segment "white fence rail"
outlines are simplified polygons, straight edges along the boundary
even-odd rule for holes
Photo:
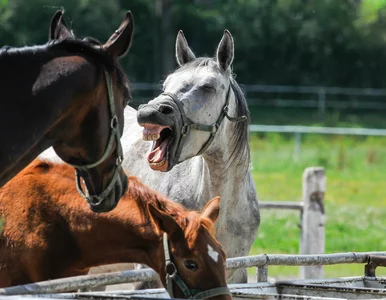
[[[312,134],[340,135],[350,135],[373,136],[386,136],[386,129],[360,128],[354,128],[332,127],[301,126],[277,125],[258,125],[254,124],[249,126],[250,132],[271,132],[303,134],[307,133]]]
[[[226,259],[226,269],[235,269],[257,267],[257,277],[260,282],[265,282],[268,278],[268,266],[278,265],[293,266],[314,266],[344,264],[352,264],[354,263],[361,264],[369,262],[370,255],[386,256],[386,252],[353,252],[349,253],[341,253],[310,255],[296,255],[274,254],[267,254]],[[65,278],[46,281],[0,289],[0,295],[13,295],[42,294],[59,293],[77,290],[83,288],[117,284],[124,283],[132,283],[140,281],[153,280],[159,277],[152,269],[143,269],[141,270],[134,270],[102,274],[88,275]]]

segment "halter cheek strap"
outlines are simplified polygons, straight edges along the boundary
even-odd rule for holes
[[[177,160],[182,152],[183,141],[186,137],[190,130],[194,130],[210,132],[210,135],[207,141],[196,155],[200,155],[206,151],[209,147],[213,140],[222,122],[225,117],[232,122],[243,122],[247,121],[247,116],[233,117],[229,116],[228,112],[229,108],[228,108],[230,100],[230,91],[233,86],[231,82],[227,92],[226,101],[220,115],[215,123],[211,125],[201,124],[195,123],[189,119],[186,115],[181,102],[175,94],[167,92],[160,94],[167,96],[175,103],[179,110],[182,121],[181,133],[181,137],[178,142],[175,156]]]
[[[165,259],[166,284],[166,289],[172,299],[173,297],[174,299],[173,284],[174,281],[183,293],[186,298],[195,299],[205,299],[211,297],[222,295],[231,295],[230,290],[226,287],[222,287],[214,288],[203,291],[196,289],[192,289],[188,288],[184,282],[178,274],[177,269],[174,263],[172,262],[170,254],[169,246],[166,233],[163,234],[163,240]]]
[[[123,160],[123,154],[122,147],[120,139],[121,138],[118,119],[116,115],[114,96],[113,92],[112,83],[112,79],[110,75],[107,71],[104,71],[105,76],[109,102],[109,108],[111,120],[110,121],[110,133],[107,145],[103,154],[100,159],[93,163],[84,165],[69,164],[76,168],[76,183],[77,189],[81,196],[87,200],[90,203],[94,205],[99,205],[108,195],[117,183],[117,181],[121,189],[122,189],[121,183],[118,179],[119,175],[119,167]],[[117,157],[115,170],[112,178],[110,182],[106,188],[101,194],[97,195],[92,195],[86,194],[83,190],[80,179],[81,175],[79,171],[80,170],[86,171],[99,165],[107,159],[111,152],[113,145],[115,139],[116,147]]]

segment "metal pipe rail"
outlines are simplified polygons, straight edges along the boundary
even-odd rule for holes
[[[93,287],[104,285],[127,283],[158,279],[157,273],[151,269],[143,269],[141,270],[132,270],[120,272],[101,274],[79,276],[46,281],[0,289],[0,295],[15,295],[38,294],[45,294],[71,291],[92,286]],[[267,269],[268,265],[305,266],[341,264],[358,263],[367,263],[369,259],[370,255],[386,256],[386,252],[354,252],[350,253],[342,253],[311,255],[296,255],[274,254],[267,254],[227,259],[226,266],[227,269],[235,269],[253,267],[257,267],[263,275],[267,275]],[[258,276],[259,281],[266,281],[268,277]]]
[[[299,266],[306,266],[329,265],[338,264],[361,263],[367,263],[370,255],[386,256],[386,252],[351,252],[349,253],[318,254],[312,255],[302,255],[296,254],[292,255],[284,254],[265,254],[252,256],[232,258],[228,258],[226,264],[226,269],[236,269],[262,266],[266,265]]]
[[[303,126],[291,126],[269,125],[250,125],[249,128],[250,132],[268,132],[291,133],[306,133],[323,134],[346,135],[355,135],[378,136],[386,136],[386,129],[361,128],[353,128],[331,127],[325,127]]]
[[[370,255],[386,256],[386,252],[356,252],[351,253],[320,254],[314,255],[290,255],[282,254],[266,255],[268,254],[253,256],[234,258],[229,258],[227,261],[227,269],[236,269],[252,267],[256,267],[257,282],[266,282],[268,279],[268,266],[271,265],[294,266],[316,266],[340,264],[359,263],[368,263]]]
[[[303,202],[285,201],[259,201],[259,208],[264,209],[282,209],[297,210],[302,211],[304,206]]]

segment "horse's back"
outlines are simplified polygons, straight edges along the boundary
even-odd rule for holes
[[[60,194],[64,188],[68,187],[69,183],[74,184],[74,176],[69,166],[65,165],[57,166],[48,162],[37,159],[33,161],[4,186],[0,190],[0,209],[2,218],[9,218],[5,221],[8,227],[11,218],[16,224],[11,227],[20,229],[24,226],[27,230],[32,231],[27,225],[39,214],[31,212],[38,207],[44,207],[47,211],[50,206],[59,200]],[[57,190],[60,186],[62,189]]]
[[[0,287],[42,280],[42,278],[50,278],[54,264],[61,261],[66,254],[61,252],[62,258],[57,253],[64,251],[69,247],[71,241],[65,221],[66,216],[71,213],[66,204],[72,199],[71,209],[86,209],[81,205],[84,201],[76,201],[79,197],[74,186],[74,173],[71,167],[67,165],[59,165],[39,160],[35,160],[0,189],[0,213],[3,228],[0,241]]]

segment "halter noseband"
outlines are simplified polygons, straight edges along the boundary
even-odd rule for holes
[[[178,159],[182,150],[183,141],[186,137],[190,130],[196,130],[210,132],[210,137],[200,150],[196,155],[200,155],[206,151],[210,145],[214,138],[225,116],[229,121],[237,123],[247,121],[247,116],[244,115],[239,117],[232,117],[228,115],[228,108],[230,100],[230,89],[234,90],[231,82],[227,92],[226,101],[219,117],[216,122],[211,125],[201,124],[195,123],[188,118],[185,113],[181,102],[175,94],[167,92],[161,94],[169,97],[172,101],[177,106],[181,116],[182,120],[181,134],[182,136],[178,142],[176,153],[176,158]]]
[[[81,165],[69,164],[76,168],[76,183],[77,189],[80,194],[84,198],[90,203],[94,205],[99,205],[111,191],[113,187],[114,187],[119,175],[119,167],[123,160],[123,153],[120,138],[119,123],[116,114],[114,97],[112,85],[112,79],[110,75],[107,71],[104,71],[106,82],[108,94],[109,101],[110,121],[110,133],[107,145],[105,149],[104,153],[101,158],[97,161],[93,163],[85,165]],[[117,157],[115,170],[112,178],[110,182],[104,191],[99,195],[90,195],[84,192],[80,181],[81,175],[79,174],[79,170],[83,170],[86,171],[99,165],[106,160],[110,153],[113,146],[114,138],[116,141],[116,147]],[[117,182],[121,185],[120,181]]]
[[[172,262],[170,254],[169,246],[166,232],[163,235],[163,242],[165,257],[166,286],[166,289],[169,294],[171,298],[174,298],[173,285],[173,281],[176,283],[183,293],[186,298],[195,299],[203,299],[216,296],[223,295],[231,295],[230,290],[226,287],[222,287],[214,288],[203,291],[196,289],[189,289],[179,275],[178,276],[176,265]]]

